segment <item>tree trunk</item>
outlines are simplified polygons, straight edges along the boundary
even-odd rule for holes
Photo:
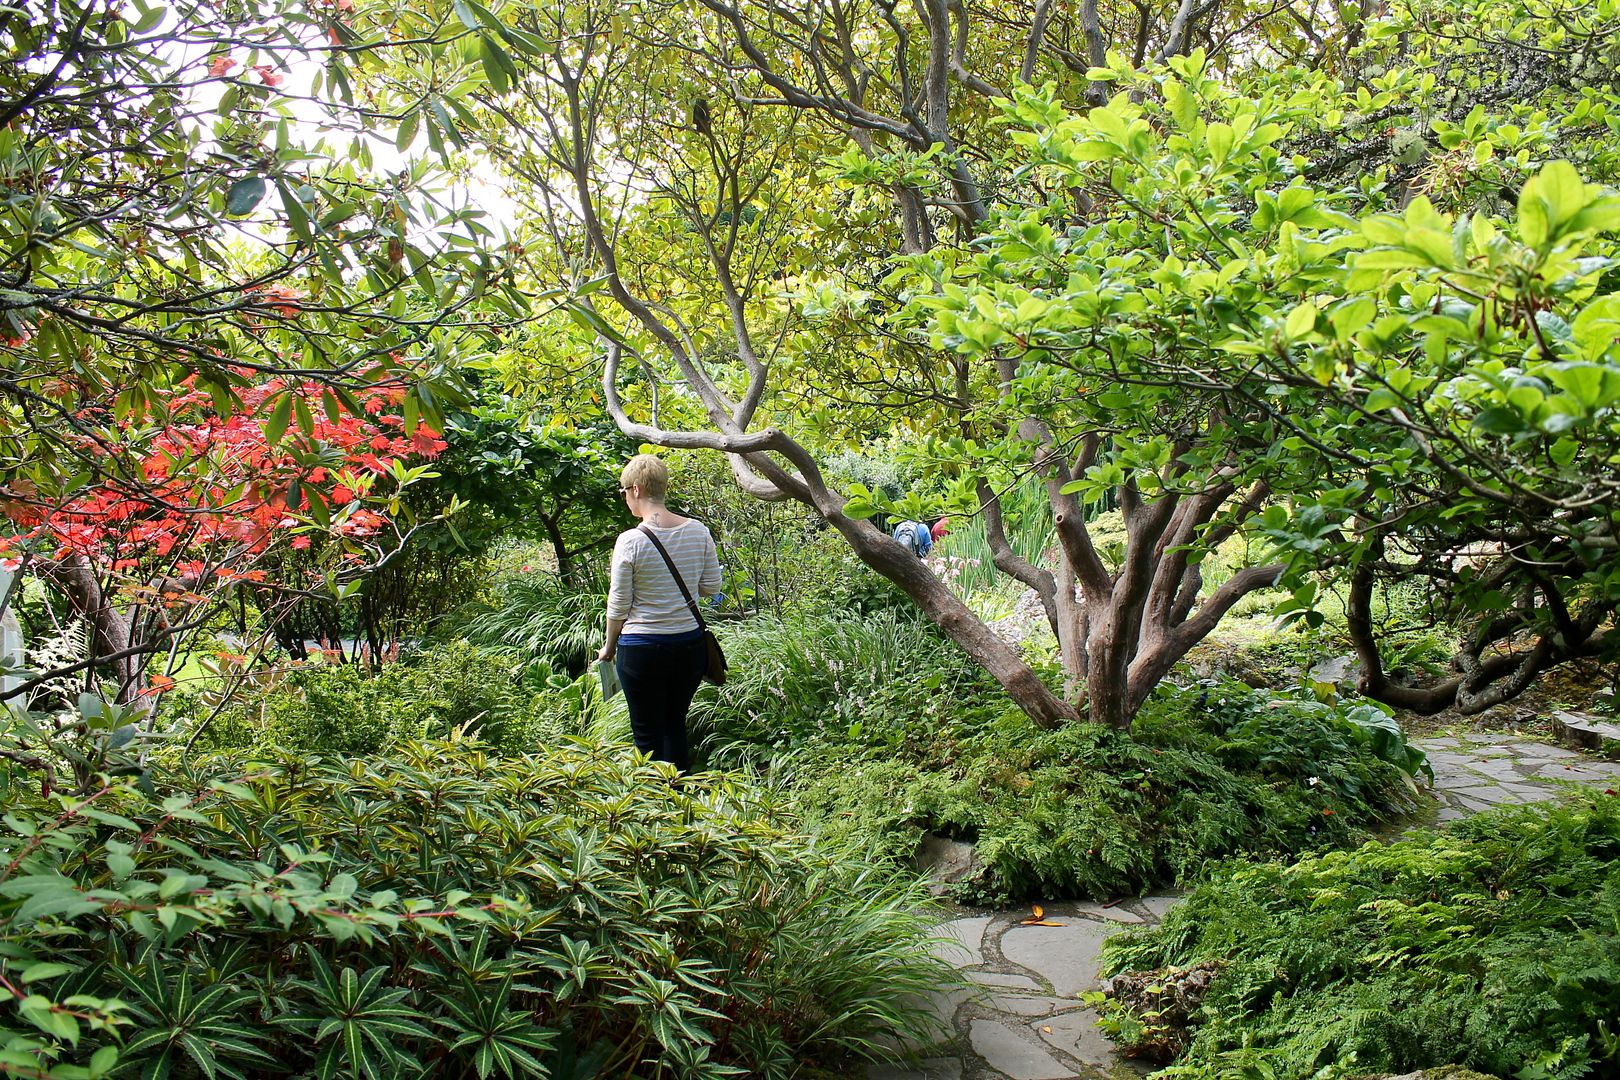
[[[1004,641],[999,638],[908,549],[866,521],[855,520],[837,511],[824,516],[845,538],[862,561],[899,586],[935,624],[1001,685],[1008,695],[1038,726],[1049,729],[1081,719],[1077,710],[1053,692]]]
[[[67,596],[74,613],[84,620],[89,630],[89,645],[92,657],[112,656],[126,651],[141,643],[134,640],[134,621],[130,616],[118,611],[104,591],[92,565],[80,555],[71,555],[46,569],[48,576]],[[147,655],[142,653],[109,661],[105,664],[116,684],[115,702],[120,705],[134,703],[140,696],[140,674]],[[93,678],[95,669],[91,668],[87,678]]]

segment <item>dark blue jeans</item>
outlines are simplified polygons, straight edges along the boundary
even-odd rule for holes
[[[703,638],[683,642],[651,645],[619,644],[616,654],[616,669],[626,697],[634,742],[637,748],[655,759],[672,763],[683,773],[690,771],[690,758],[686,719],[691,702],[707,663],[707,653]]]

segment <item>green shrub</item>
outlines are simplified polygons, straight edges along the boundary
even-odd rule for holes
[[[1178,1068],[1162,1074],[1190,1077],[1273,1076],[1278,1078],[1335,1077],[1454,1064],[1527,1080],[1616,1074],[1620,1060],[1620,798],[1591,791],[1562,806],[1541,805],[1491,812],[1460,821],[1444,832],[1422,831],[1394,843],[1304,858],[1296,865],[1229,866],[1174,909],[1161,928],[1134,931],[1112,940],[1104,951],[1107,972],[1217,965]]]
[[[833,613],[792,613],[782,618],[763,616],[718,627],[732,665],[726,686],[701,689],[693,710],[694,728],[721,759],[754,758],[824,740],[893,743],[907,739],[914,728],[939,720],[938,702],[955,700],[975,689],[996,692],[992,683],[939,631],[915,612],[888,610],[862,617]]]
[[[573,744],[542,756],[495,758],[467,741],[403,744],[381,758],[334,763],[218,756],[184,772],[156,770],[152,796],[114,781],[85,797],[41,796],[37,777],[8,766],[0,831],[0,973],[19,999],[0,1019],[0,1068],[60,1080],[108,1075],[368,1077],[587,1076],[781,1077],[849,1055],[876,1057],[879,1036],[921,1028],[917,995],[951,980],[950,969],[927,954],[934,914],[913,883],[883,884],[851,854],[814,847],[768,820],[756,793],[722,776],[682,780],[622,753]]]
[[[1072,896],[1116,896],[1199,878],[1209,860],[1236,853],[1285,853],[1356,842],[1373,827],[1413,810],[1417,793],[1411,775],[1427,765],[1382,712],[1365,705],[1326,705],[1307,698],[1278,696],[1227,683],[1190,688],[1161,687],[1128,734],[1084,724],[1043,732],[1010,706],[958,712],[949,724],[929,719],[904,727],[888,723],[900,736],[876,740],[868,733],[807,745],[781,776],[809,825],[896,860],[907,858],[928,831],[975,841],[985,873],[957,887],[960,899],[973,901]],[[911,713],[926,716],[926,710],[913,688]]]
[[[431,647],[374,673],[354,665],[314,663],[297,667],[282,681],[231,705],[205,729],[197,744],[205,749],[274,745],[290,750],[348,755],[374,754],[406,738],[441,737],[458,729],[476,729],[486,742],[504,752],[525,752],[570,730],[566,703],[556,697],[569,680],[547,680],[547,671],[536,669],[527,671],[509,654],[454,641]],[[173,703],[193,710],[181,723],[199,724],[208,714],[187,698]]]
[[[583,589],[550,572],[540,571],[511,576],[498,584],[491,603],[468,607],[446,621],[441,637],[461,638],[479,646],[519,656],[525,667],[541,667],[576,677],[585,671],[605,638],[606,585]]]

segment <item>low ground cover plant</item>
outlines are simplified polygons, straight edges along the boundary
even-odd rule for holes
[[[1132,930],[1108,942],[1104,973],[1143,972],[1120,983],[1168,994],[1197,969],[1212,973],[1195,1008],[1160,1009],[1126,993],[1104,1001],[1105,1022],[1127,1046],[1182,1048],[1177,1067],[1157,1075],[1202,1078],[1257,1075],[1280,1078],[1337,1077],[1461,1065],[1496,1075],[1542,1080],[1615,1075],[1620,1057],[1620,797],[1590,789],[1564,803],[1497,810],[1387,844],[1305,857],[1296,864],[1229,865],[1172,911],[1161,928]],[[1165,1030],[1175,1014],[1191,1021]]]
[[[400,744],[384,755],[338,763],[230,754],[151,774],[152,794],[111,781],[82,796],[41,795],[37,777],[8,768],[0,840],[0,974],[18,1001],[0,1017],[0,1067],[36,1077],[302,1075],[383,1078],[525,1076],[785,1077],[875,1053],[879,1035],[922,1029],[915,994],[952,978],[925,946],[934,915],[914,885],[874,876],[870,865],[846,852],[819,849],[765,819],[756,792],[721,776],[682,780],[616,750],[569,744],[538,756],[493,756],[469,741]]]
[[[203,749],[270,747],[309,753],[364,755],[379,753],[406,739],[443,737],[457,730],[476,730],[485,744],[504,753],[524,753],[556,741],[571,729],[566,691],[573,680],[522,660],[512,652],[453,640],[432,645],[374,672],[354,664],[312,662],[290,668],[280,680],[228,702],[216,717],[200,698],[173,694],[168,704],[176,728],[188,735],[202,728],[196,745]]]
[[[1240,852],[1271,855],[1357,842],[1376,827],[1414,809],[1426,761],[1383,710],[1368,704],[1256,690],[1231,680],[1161,688],[1128,734],[1083,724],[1043,732],[1007,704],[953,646],[920,620],[891,614],[872,618],[794,617],[733,630],[727,641],[739,678],[699,701],[712,758],[767,770],[785,789],[783,797],[811,828],[866,847],[894,864],[906,864],[927,831],[974,841],[985,871],[956,887],[959,899],[984,902],[1080,895],[1115,896],[1197,878],[1208,860]]]

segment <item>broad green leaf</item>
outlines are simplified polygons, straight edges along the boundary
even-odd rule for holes
[[[262,200],[268,191],[269,186],[265,178],[257,176],[241,178],[234,182],[227,191],[225,205],[226,214],[233,217],[244,217],[252,213]]]

